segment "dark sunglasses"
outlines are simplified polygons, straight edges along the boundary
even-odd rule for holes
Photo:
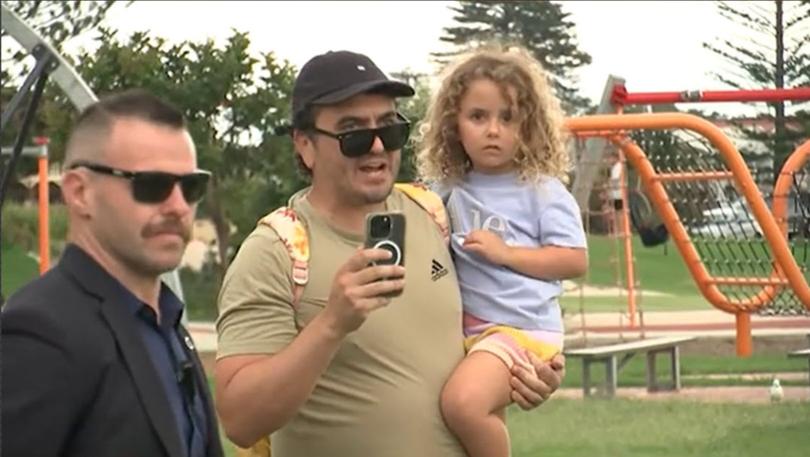
[[[397,114],[399,122],[385,126],[372,129],[359,129],[339,133],[335,133],[323,130],[316,127],[311,128],[313,131],[336,139],[339,141],[341,153],[347,157],[354,158],[362,156],[369,153],[374,142],[375,138],[379,137],[383,144],[385,151],[389,152],[401,149],[406,143],[409,137],[410,129],[410,123],[403,115]]]
[[[133,172],[117,169],[103,165],[89,162],[78,162],[71,165],[68,169],[73,169],[81,167],[88,169],[94,172],[123,178],[131,181],[133,196],[135,201],[152,204],[163,202],[170,196],[174,188],[175,184],[179,182],[182,193],[187,203],[194,204],[201,200],[205,194],[211,173],[204,170],[199,170],[189,174],[179,175],[166,172],[150,171]]]

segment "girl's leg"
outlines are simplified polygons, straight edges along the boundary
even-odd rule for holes
[[[483,351],[477,351],[468,355],[454,371],[443,390],[441,400],[441,408],[444,419],[451,431],[457,436],[469,457],[508,457],[510,448],[508,434],[504,420],[504,408],[510,404],[510,371],[504,362],[494,354]]]

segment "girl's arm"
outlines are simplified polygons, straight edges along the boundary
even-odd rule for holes
[[[554,246],[546,246],[537,248],[507,247],[509,252],[503,265],[524,275],[544,280],[557,280],[570,279],[582,276],[586,273],[588,265],[587,250],[579,248],[570,248]]]
[[[537,227],[536,240],[540,247],[518,246],[509,246],[498,234],[485,230],[473,230],[466,237],[463,243],[464,249],[477,254],[497,265],[506,267],[527,276],[543,280],[558,280],[575,278],[585,274],[588,266],[587,243],[581,220],[579,208],[574,198],[558,180],[551,180],[544,183],[543,197],[542,204],[538,203],[534,212],[528,212],[523,216],[537,219]]]
[[[531,247],[513,247],[506,245],[497,234],[484,230],[475,230],[466,237],[463,245],[465,250],[479,254],[491,262],[511,269],[525,275],[544,280],[558,280],[575,278],[584,275],[588,266],[587,250],[582,248],[572,248],[555,246]]]

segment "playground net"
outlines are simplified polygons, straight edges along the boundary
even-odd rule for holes
[[[807,310],[786,282],[773,286],[776,279],[774,256],[749,205],[733,180],[731,173],[719,152],[703,137],[689,130],[672,130],[668,131],[637,131],[631,136],[646,154],[657,174],[662,176],[691,174],[691,179],[662,180],[668,197],[709,274],[718,280],[718,289],[732,302],[742,302],[765,291],[770,302],[758,312],[770,315],[807,314]],[[748,155],[746,162],[772,214],[774,199],[787,199],[787,210],[785,215],[774,215],[778,222],[785,222],[791,251],[806,279],[810,271],[810,234],[807,229],[810,218],[810,175],[807,162],[797,171],[784,171],[791,183],[788,195],[774,195],[772,160],[771,155]]]
[[[680,225],[695,255],[694,260],[705,273],[693,272],[696,288],[715,287],[712,297],[713,305],[720,299],[728,309],[752,310],[765,315],[785,315],[808,314],[806,305],[790,284],[772,250],[773,234],[764,237],[760,222],[772,227],[774,221],[783,232],[794,264],[790,267],[809,280],[810,270],[810,161],[794,160],[774,179],[772,154],[762,148],[758,153],[744,146],[745,156],[727,148],[723,153],[716,149],[716,139],[711,142],[693,127],[623,131],[619,129],[607,131],[585,125],[609,125],[604,121],[578,123],[573,145],[579,171],[590,168],[599,170],[592,184],[589,197],[582,209],[586,229],[590,235],[605,235],[628,252],[630,243],[622,241],[627,229],[632,230],[635,239],[648,247],[663,244],[665,251],[670,237],[661,217],[676,217],[674,225]],[[643,269],[645,265],[635,265],[635,254],[620,258],[619,249],[612,249],[606,264],[627,302],[628,315],[637,309],[635,301],[643,288],[633,270]],[[635,162],[636,166],[645,166],[665,193],[664,207],[672,207],[663,213],[652,201],[632,163],[616,152],[625,149],[631,139],[643,162]],[[757,221],[741,187],[759,192],[767,207],[766,220]],[[595,154],[586,141],[596,137],[609,139],[600,153]],[[619,183],[614,182],[618,174],[611,170],[618,159],[623,165]],[[799,159],[807,156],[797,149],[790,158]],[[618,194],[626,208],[616,212]],[[590,256],[605,263],[604,256]],[[732,137],[732,143],[739,144],[739,139]],[[746,164],[741,168],[740,156]]]

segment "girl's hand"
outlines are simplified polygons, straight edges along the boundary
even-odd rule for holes
[[[477,254],[497,265],[505,265],[508,259],[510,251],[510,247],[496,234],[490,231],[484,230],[474,230],[469,233],[465,239],[463,245],[464,249]]]

